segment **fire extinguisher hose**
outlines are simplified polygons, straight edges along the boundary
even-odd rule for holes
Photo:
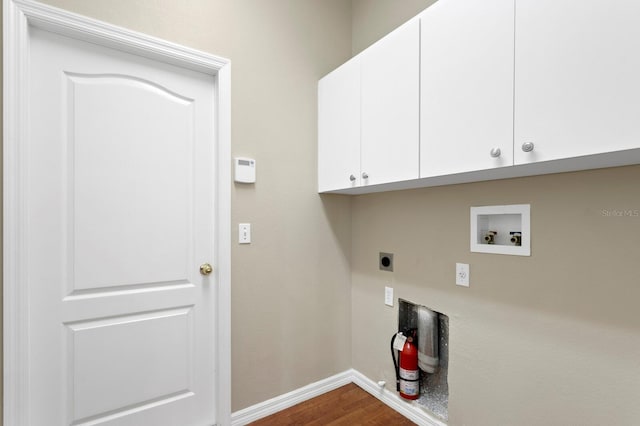
[[[396,391],[400,392],[399,366],[397,361],[394,346],[395,339],[397,334],[394,334],[391,339],[391,343],[390,346],[392,359],[394,364],[396,379]]]

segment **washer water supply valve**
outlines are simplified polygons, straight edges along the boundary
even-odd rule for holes
[[[497,231],[487,231],[484,236],[484,240],[486,244],[495,244],[495,235],[497,235]]]
[[[516,232],[518,231],[514,232],[510,232],[511,237],[510,240],[511,243],[516,246],[521,246],[521,239],[522,237],[521,232]]]

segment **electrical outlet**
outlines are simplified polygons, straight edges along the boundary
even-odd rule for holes
[[[239,238],[238,242],[241,244],[250,244],[251,242],[251,224],[249,223],[240,223],[239,226]]]
[[[392,307],[393,305],[393,288],[389,287],[385,287],[385,304]]]
[[[470,273],[469,264],[456,263],[456,285],[464,286],[469,288],[470,278]]]

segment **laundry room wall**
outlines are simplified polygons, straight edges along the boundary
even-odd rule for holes
[[[437,1],[434,0],[352,0],[352,53],[354,56],[396,28]]]

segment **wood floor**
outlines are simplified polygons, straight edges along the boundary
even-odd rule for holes
[[[299,404],[275,414],[250,424],[255,426],[314,425],[318,426],[331,425],[369,425],[402,426],[415,424],[357,386],[353,383]]]

